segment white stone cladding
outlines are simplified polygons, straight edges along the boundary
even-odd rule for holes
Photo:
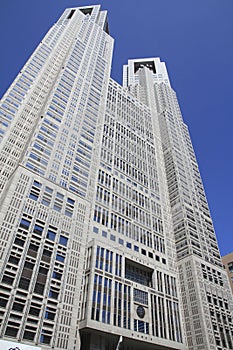
[[[173,222],[173,230],[176,246],[176,256],[179,272],[179,281],[182,298],[183,322],[188,349],[196,350],[207,349],[223,349],[232,347],[232,313],[233,307],[231,295],[225,272],[222,265],[215,234],[197,163],[187,127],[183,121],[176,96],[174,91],[167,82],[167,75],[161,76],[161,83],[156,78],[156,74],[153,70],[153,62],[156,72],[160,72],[160,65],[158,59],[130,60],[123,73],[129,72],[128,89],[135,94],[154,110],[156,120],[159,124],[159,132],[157,136],[162,144],[167,183]],[[138,61],[142,67],[135,71],[135,65],[139,66]]]
[[[0,267],[1,275],[0,336],[3,340],[24,346],[35,346],[42,349],[115,350],[119,341],[123,337],[120,348],[130,350],[216,350],[232,348],[232,298],[225,273],[222,267],[215,235],[202,183],[187,127],[183,122],[175,92],[171,87],[165,64],[158,58],[131,59],[124,67],[123,87],[110,78],[113,42],[109,34],[107,12],[100,9],[100,5],[66,9],[46,35],[3,97],[0,103]]]

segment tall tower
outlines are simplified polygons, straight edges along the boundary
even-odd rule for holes
[[[83,271],[93,194],[95,190],[96,171],[99,154],[100,133],[103,121],[112,54],[113,40],[108,33],[107,12],[100,10],[100,6],[67,9],[46,35],[1,100],[0,188],[1,196],[0,202],[1,238],[0,259],[2,298],[1,307],[1,337],[24,343],[40,344],[41,348],[70,349],[79,349],[79,338],[76,334],[80,310],[80,296],[82,292]]]
[[[124,350],[177,350],[232,349],[232,298],[225,273],[222,267],[215,236],[197,165],[186,125],[183,121],[175,94],[171,87],[165,65],[159,58],[130,60],[124,68],[123,87],[110,78],[113,40],[109,35],[107,13],[96,6],[67,9],[41,42],[1,100],[0,109],[0,241],[1,298],[0,309],[0,343],[2,347],[32,346],[36,349],[113,350],[119,345]]]
[[[149,106],[154,115],[154,133],[163,150],[163,158],[169,195],[169,205],[172,213],[173,231],[176,248],[176,256],[179,275],[179,285],[182,298],[183,322],[187,346],[189,350],[216,349],[229,349],[233,348],[232,335],[232,300],[226,274],[223,269],[214,230],[197,163],[190,138],[187,125],[183,121],[175,93],[170,85],[165,65],[157,58],[130,60],[124,68],[124,76],[123,81],[130,91]]]

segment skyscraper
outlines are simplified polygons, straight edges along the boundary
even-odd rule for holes
[[[1,215],[0,247],[1,291],[1,329],[2,347],[11,344],[27,344],[44,349],[109,349],[148,350],[179,349],[200,350],[229,349],[233,347],[232,298],[226,274],[222,266],[215,235],[198,168],[187,128],[183,121],[175,93],[171,87],[165,64],[156,58],[130,60],[124,67],[123,87],[110,78],[113,41],[109,34],[107,13],[96,6],[67,9],[38,46],[2,99],[0,107],[1,128],[0,161]]]

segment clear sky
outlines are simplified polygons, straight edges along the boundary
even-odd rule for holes
[[[0,72],[0,97],[4,93],[49,28],[59,17],[65,8],[83,6],[94,4],[101,4],[103,9],[108,10],[110,30],[110,34],[115,40],[115,45],[112,69],[112,78],[121,83],[122,66],[130,58],[160,57],[162,61],[166,62],[172,86],[177,93],[184,119],[189,127],[194,147],[198,161],[218,239],[221,254],[225,255],[233,250],[233,231],[232,227],[233,207],[233,102],[233,0],[227,0],[107,0],[90,1],[58,0],[0,0],[0,31],[1,35]]]

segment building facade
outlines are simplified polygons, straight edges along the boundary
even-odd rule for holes
[[[233,294],[233,253],[230,253],[224,256],[222,256],[222,262],[226,270],[231,287],[232,292]]]
[[[123,87],[110,78],[113,40],[109,35],[107,13],[96,6],[67,9],[41,42],[1,100],[0,109],[1,126],[0,163],[0,216],[1,322],[0,335],[4,344],[11,341],[26,347],[30,345],[41,349],[114,350],[118,344],[121,349],[152,350],[179,349],[199,350],[233,349],[232,297],[226,274],[223,268],[205,195],[187,126],[183,122],[175,92],[171,87],[165,64],[158,58],[130,60],[124,67]]]

